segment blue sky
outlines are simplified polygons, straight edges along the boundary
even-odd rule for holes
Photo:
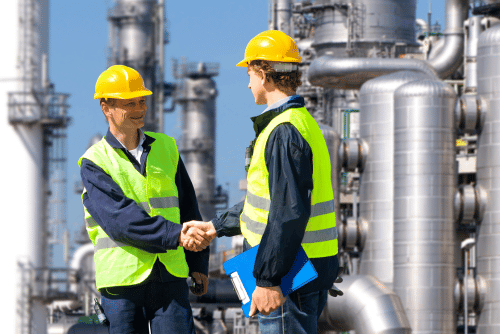
[[[247,88],[248,78],[244,69],[235,66],[243,57],[245,47],[250,39],[268,27],[268,0],[237,1],[233,0],[204,1],[200,0],[176,1],[165,0],[170,42],[165,48],[165,79],[170,82],[174,81],[171,75],[171,59],[185,56],[190,61],[220,62],[220,74],[215,79],[219,93],[216,103],[217,112],[216,153],[216,181],[229,190],[231,206],[240,200],[244,193],[238,189],[239,180],[245,177],[243,165],[245,148],[254,135],[250,117],[260,113],[264,107],[255,105],[251,92]],[[73,192],[73,183],[80,180],[77,160],[85,151],[92,136],[97,133],[104,135],[107,129],[107,124],[97,102],[93,97],[96,79],[107,66],[107,50],[108,32],[107,9],[114,5],[112,0],[88,0],[82,1],[50,0],[50,79],[55,85],[57,91],[71,94],[69,100],[72,122],[68,129],[67,150],[68,158],[67,173],[68,185],[67,208],[67,225],[72,240],[83,224],[83,213],[80,196]],[[177,138],[180,134],[180,106],[175,112],[164,116],[164,133]],[[433,23],[437,18],[444,29],[444,1],[432,1]],[[429,6],[429,1],[417,1],[417,18],[426,19]],[[54,265],[63,266],[61,247],[55,247]]]

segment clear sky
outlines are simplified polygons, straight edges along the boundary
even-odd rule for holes
[[[215,79],[219,93],[216,103],[217,112],[216,149],[216,182],[229,190],[231,206],[239,201],[244,194],[238,188],[239,180],[245,178],[244,165],[245,148],[254,137],[252,123],[249,118],[259,114],[265,107],[255,105],[251,92],[247,89],[248,79],[245,69],[235,67],[236,63],[242,59],[246,45],[251,38],[268,28],[268,0],[255,0],[249,1],[227,0],[209,1],[203,0],[171,1],[165,0],[170,43],[165,46],[165,81],[173,82],[171,75],[171,59],[185,56],[190,61],[220,62],[220,74]],[[97,100],[93,100],[95,83],[99,74],[107,68],[107,51],[108,31],[107,10],[115,3],[110,0],[88,0],[82,1],[50,0],[50,79],[55,85],[56,91],[71,94],[69,100],[72,122],[67,131],[67,173],[68,185],[67,208],[67,224],[72,241],[83,224],[83,212],[80,195],[73,192],[73,184],[81,179],[77,162],[79,157],[84,153],[92,136],[97,133],[104,135],[108,129]],[[180,106],[175,112],[164,116],[164,133],[177,139],[180,134]],[[437,18],[444,30],[444,0],[432,1],[433,23]],[[418,0],[417,5],[417,18],[426,19],[429,6],[429,0]],[[63,266],[61,248],[56,246],[54,265]]]

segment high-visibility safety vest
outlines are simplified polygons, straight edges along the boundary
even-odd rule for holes
[[[311,212],[301,244],[309,258],[315,258],[332,256],[338,254],[338,246],[333,193],[331,182],[331,170],[330,159],[325,140],[318,125],[306,109],[306,108],[290,108],[274,118],[259,135],[256,141],[247,176],[247,192],[243,210],[240,216],[240,225],[243,236],[252,247],[259,244],[264,233],[268,219],[271,200],[269,189],[269,174],[265,160],[265,150],[270,133],[281,123],[290,123],[296,128],[311,147],[313,164],[313,189],[311,195]]]
[[[180,216],[178,194],[175,179],[179,157],[177,146],[173,138],[160,133],[144,132],[155,139],[148,155],[146,167],[146,177],[136,170],[122,150],[112,148],[104,138],[91,147],[87,151],[79,160],[79,167],[84,158],[91,161],[101,168],[119,185],[125,196],[132,199],[151,216],[161,215],[166,219],[180,225]],[[84,206],[86,226],[90,238],[94,246],[94,255],[97,289],[108,287],[135,285],[145,280],[149,275],[157,258],[164,264],[169,273],[177,277],[187,277],[189,270],[182,247],[162,253],[155,254],[144,251],[124,243],[113,241],[95,221]]]

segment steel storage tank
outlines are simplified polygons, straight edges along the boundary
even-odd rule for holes
[[[319,57],[328,51],[332,52],[332,47],[336,48],[334,52],[336,57],[344,57],[346,42],[356,42],[356,49],[365,49],[366,53],[373,45],[402,43],[408,45],[416,45],[415,38],[416,0],[357,0],[349,2],[338,0],[322,0],[316,2],[317,7],[322,9],[316,12],[315,37],[314,47],[317,48]]]
[[[394,174],[393,170],[394,158],[394,92],[400,86],[411,81],[429,79],[430,77],[424,73],[412,71],[400,71],[367,81],[360,90],[360,137],[367,143],[369,150],[360,179],[360,189],[359,214],[361,219],[365,219],[369,225],[369,229],[364,246],[360,266],[360,273],[374,276],[387,286],[392,289],[393,275],[393,202]]]
[[[454,258],[455,227],[453,217],[453,202],[456,186],[454,108],[456,96],[454,91],[449,85],[437,80],[419,80],[401,86],[395,91],[394,147],[394,290],[400,297],[411,325],[413,334],[424,333],[433,333],[448,334],[456,333],[453,289],[456,273]]]
[[[478,85],[477,92],[489,105],[489,111],[485,116],[484,122],[481,133],[478,137],[477,160],[477,184],[486,191],[488,199],[482,222],[481,221],[477,243],[477,274],[486,280],[488,287],[483,308],[479,316],[478,327],[478,332],[482,334],[500,333],[500,303],[497,298],[500,290],[500,111],[500,26],[497,25],[480,34],[478,45],[477,59],[478,77]]]

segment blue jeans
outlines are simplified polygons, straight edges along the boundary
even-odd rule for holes
[[[148,320],[151,322],[151,334],[168,333],[195,334],[191,307],[188,298],[188,287],[185,280],[177,280],[170,282],[150,282],[140,286],[119,288],[117,287],[101,290],[101,302],[104,312],[110,323],[109,334],[149,334]]]
[[[299,294],[295,292],[287,296],[285,303],[279,308],[267,315],[258,314],[261,334],[283,334],[287,333],[300,334],[317,334],[317,322],[327,301],[327,291],[323,290],[305,294]]]

